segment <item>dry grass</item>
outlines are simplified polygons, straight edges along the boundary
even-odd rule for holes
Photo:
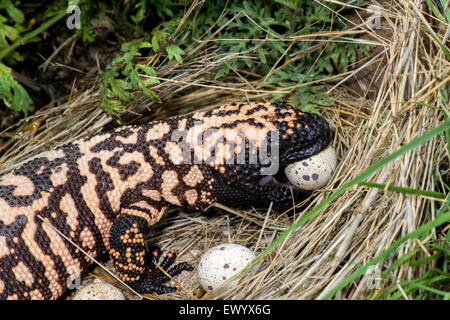
[[[450,27],[443,25],[433,29],[437,24],[419,0],[393,0],[381,11],[383,26],[390,29],[387,33],[368,29],[361,25],[354,25],[351,29],[365,31],[360,41],[369,41],[379,49],[374,57],[366,57],[349,79],[329,91],[337,105],[322,108],[321,112],[335,128],[336,134],[333,143],[340,160],[338,170],[326,189],[316,192],[306,210],[281,215],[265,210],[238,211],[229,209],[228,214],[186,213],[182,210],[169,214],[154,227],[148,240],[164,249],[175,248],[179,254],[179,259],[196,265],[201,254],[214,245],[225,242],[244,244],[258,254],[269,245],[278,234],[347,181],[361,172],[371,164],[441,123],[443,103],[440,89],[449,88],[450,66],[448,59],[431,34],[430,29],[444,44]],[[238,287],[220,296],[227,299],[312,299],[321,298],[342,280],[398,239],[434,217],[434,199],[365,187],[355,187],[347,191],[322,212],[291,234],[245,278]],[[214,50],[216,43],[202,43],[195,47],[196,57],[182,65],[161,60],[156,56],[147,58],[150,65],[154,66],[162,80],[155,89],[165,104],[160,105],[143,99],[128,107],[127,122],[138,122],[164,118],[238,100],[262,100],[270,98],[270,91],[255,90],[256,83],[249,83],[238,75],[219,81],[206,80],[218,63]],[[31,118],[38,119],[44,116],[45,120],[38,130],[10,140],[6,153],[0,160],[0,174],[10,170],[37,153],[98,131],[111,119],[99,110],[99,90],[93,86],[55,108],[41,110]],[[369,179],[374,182],[433,191],[443,181],[435,181],[441,165],[447,161],[449,147],[444,138],[436,138],[385,166]],[[196,280],[196,272],[181,275],[183,290],[166,296],[148,295],[155,299],[211,298],[202,291]],[[364,299],[369,297],[368,283],[372,280],[373,274],[369,272],[340,291],[334,298],[343,299]],[[367,91],[357,87],[348,87],[350,81],[360,76],[359,72],[370,67],[384,72],[370,72],[376,79],[369,78],[368,83],[376,84],[377,90],[370,100]],[[393,276],[408,280],[415,279],[424,273],[425,269],[404,265],[395,269]],[[377,268],[383,270],[418,243],[409,242]],[[393,280],[387,279],[380,283],[379,291],[396,284]],[[417,259],[430,254],[423,245],[423,250],[417,254]]]

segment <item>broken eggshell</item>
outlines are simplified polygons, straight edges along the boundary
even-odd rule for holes
[[[290,182],[300,189],[311,191],[322,187],[326,185],[332,176],[337,165],[337,159],[335,150],[330,146],[319,153],[306,159],[288,165],[285,169],[285,173]]]
[[[201,285],[206,291],[211,291],[215,289],[228,279],[242,270],[255,259],[255,254],[249,249],[243,246],[236,244],[221,244],[210,249],[202,255],[198,267],[198,278]],[[237,279],[225,287],[224,290],[228,289],[238,283]]]

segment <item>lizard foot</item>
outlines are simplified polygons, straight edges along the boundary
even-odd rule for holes
[[[192,271],[193,267],[185,262],[176,265],[170,268],[176,259],[176,255],[175,250],[171,249],[166,255],[160,264],[157,264],[161,257],[161,251],[158,247],[151,252],[150,263],[148,267],[148,272],[146,272],[138,282],[136,288],[141,293],[148,293],[155,292],[159,294],[173,292],[178,288],[164,285],[163,284],[171,279],[169,277],[173,277],[179,274],[183,271]]]

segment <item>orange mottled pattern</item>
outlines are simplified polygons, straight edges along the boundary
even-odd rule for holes
[[[270,131],[281,130],[280,139],[289,140],[299,131],[315,127],[311,117],[283,103],[237,103],[212,110],[138,126],[125,126],[65,145],[30,160],[19,168],[0,178],[0,299],[57,299],[92,262],[85,253],[97,259],[109,253],[119,277],[137,291],[162,293],[176,290],[163,284],[168,279],[154,264],[161,254],[155,251],[148,259],[145,253],[144,238],[150,226],[158,221],[168,206],[187,206],[202,210],[215,201],[228,205],[253,204],[265,204],[264,196],[277,196],[275,187],[266,186],[254,194],[244,188],[255,182],[240,182],[241,176],[252,177],[252,166],[233,164],[237,157],[250,144],[261,149]],[[191,268],[188,264],[182,263],[169,269],[176,256],[172,250],[160,263],[172,276]],[[316,131],[324,132],[327,128]]]

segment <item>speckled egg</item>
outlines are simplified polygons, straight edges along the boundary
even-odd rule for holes
[[[228,279],[242,270],[255,259],[255,254],[249,249],[243,246],[236,244],[221,244],[210,249],[202,255],[198,267],[198,278],[201,285],[206,291],[212,291]],[[238,280],[229,284],[225,289],[229,288],[237,284]]]
[[[113,286],[107,283],[101,282],[94,282],[83,287],[78,290],[73,297],[72,300],[126,300],[123,294],[120,290]]]
[[[285,173],[290,182],[301,189],[311,191],[322,187],[326,185],[336,169],[337,163],[336,151],[330,146],[319,153],[306,159],[288,165],[285,169]]]

